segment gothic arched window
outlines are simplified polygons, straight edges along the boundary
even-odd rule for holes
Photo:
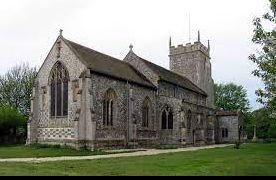
[[[54,117],[61,117],[68,116],[68,90],[69,74],[66,68],[59,62],[57,62],[54,66],[51,71],[50,77],[51,95],[51,116]]]
[[[116,99],[116,94],[114,90],[110,89],[106,92],[106,93],[104,97],[103,104],[103,125],[106,126],[113,126],[114,120],[114,104],[116,103],[114,103]]]
[[[191,130],[192,126],[192,113],[189,109],[187,116],[187,129],[190,130]]]
[[[162,113],[162,128],[163,130],[168,129],[173,129],[174,124],[174,120],[172,119],[174,119],[172,110],[171,109],[167,107],[167,108],[164,109]]]
[[[168,129],[173,129],[173,114],[170,110],[168,117]]]
[[[151,103],[149,98],[148,97],[144,100],[142,110],[142,126],[147,128],[149,127],[150,115],[150,111]]]
[[[162,112],[162,127],[163,131],[165,129],[167,129],[167,114],[165,110]]]

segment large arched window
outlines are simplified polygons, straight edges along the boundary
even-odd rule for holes
[[[148,97],[144,100],[142,108],[142,125],[143,127],[148,128],[149,126],[150,118],[150,114],[151,102],[149,98]]]
[[[167,107],[163,110],[162,115],[162,129],[164,130],[169,129],[173,129],[174,120],[172,119],[174,119],[172,110],[168,107]]]
[[[104,97],[103,104],[103,125],[106,126],[113,126],[114,120],[114,107],[116,99],[116,94],[114,90],[110,89],[106,92],[106,93]]]
[[[69,74],[66,68],[59,62],[57,62],[51,71],[50,77],[51,95],[51,116],[54,117],[61,117],[68,116],[68,90]]]

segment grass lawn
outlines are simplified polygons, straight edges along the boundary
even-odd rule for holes
[[[246,145],[243,145],[240,150],[233,149],[232,147],[217,149],[204,150],[196,152],[187,152],[163,155],[143,157],[123,158],[89,161],[77,161],[59,162],[43,163],[39,164],[33,163],[0,163],[0,175],[48,175],[68,175],[72,176],[81,175],[156,175],[160,176],[165,175],[224,175],[232,176],[239,175],[276,175],[276,144],[250,144]]]
[[[50,147],[44,146],[46,147],[40,146],[31,146],[17,145],[15,146],[0,146],[0,158],[4,159],[5,158],[32,158],[51,157],[70,156],[84,156],[99,155],[103,155],[108,154],[108,153],[100,151],[95,151],[93,152],[86,150],[77,151],[69,148],[58,148]]]

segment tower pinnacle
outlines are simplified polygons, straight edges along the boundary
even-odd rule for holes
[[[200,31],[198,31],[198,42],[201,42],[201,38]]]

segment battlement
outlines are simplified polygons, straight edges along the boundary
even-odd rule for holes
[[[192,52],[199,51],[206,55],[206,56],[210,57],[210,52],[209,48],[208,48],[200,42],[195,42],[194,44],[190,43],[188,43],[184,46],[183,44],[176,46],[178,47],[174,46],[170,46],[170,55],[174,55],[190,53]]]
[[[198,31],[198,37],[197,41],[193,43],[181,44],[177,46],[172,46],[172,41],[171,37],[169,42],[170,56],[169,54],[170,62],[170,70],[183,76],[187,78],[197,86],[208,94],[207,103],[206,103],[208,107],[214,107],[214,91],[213,89],[214,85],[212,77],[212,69],[210,53],[210,41],[208,41],[208,45],[206,46],[201,42],[200,31]]]

